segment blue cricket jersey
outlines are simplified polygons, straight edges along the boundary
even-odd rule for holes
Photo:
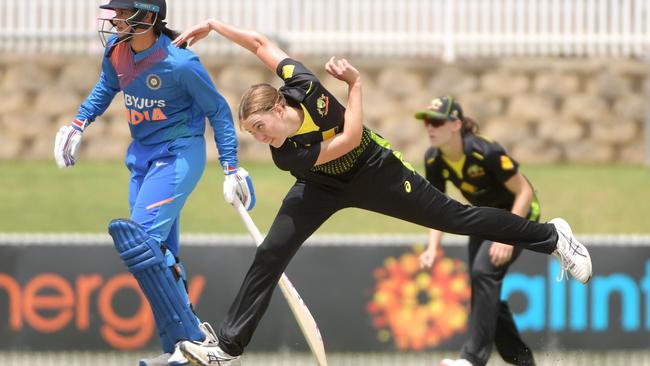
[[[116,45],[109,57],[109,51],[115,39],[111,40],[104,54],[100,79],[80,108],[75,119],[91,123],[107,109],[116,93],[123,91],[128,123],[133,140],[145,145],[151,145],[176,139],[182,137],[204,135],[206,116],[214,130],[215,140],[222,165],[226,163],[232,166],[237,166],[237,139],[229,106],[221,94],[217,91],[208,74],[193,51],[178,48],[171,43],[171,39],[162,33],[155,44],[147,50],[135,54],[127,42]]]

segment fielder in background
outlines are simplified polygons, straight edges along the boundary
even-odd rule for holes
[[[119,91],[123,91],[132,141],[126,154],[125,163],[130,172],[129,191],[130,219],[113,220],[108,228],[120,257],[137,280],[151,306],[164,353],[158,357],[140,360],[140,366],[188,364],[178,349],[177,342],[188,339],[207,343],[217,341],[208,323],[200,323],[191,306],[185,284],[185,271],[179,259],[179,218],[182,207],[200,179],[206,164],[206,152],[204,136],[206,116],[214,130],[214,135],[225,177],[224,196],[228,202],[235,203],[236,196],[250,210],[255,201],[250,178],[245,170],[237,167],[237,140],[231,112],[224,98],[218,93],[206,71],[192,52],[171,44],[177,34],[165,26],[166,4],[164,0],[111,0],[100,8],[115,11],[113,18],[99,18],[103,25],[100,31],[105,48],[99,82],[81,106],[73,123],[60,129],[56,137],[54,153],[57,164],[62,168],[74,166],[76,154],[85,129],[104,112]]]
[[[540,207],[531,183],[518,171],[519,164],[509,156],[501,145],[477,134],[479,126],[472,118],[464,116],[460,104],[450,96],[434,98],[426,109],[415,114],[416,119],[423,120],[431,145],[425,155],[426,178],[438,191],[445,192],[446,181],[451,181],[472,205],[499,208],[538,223],[540,216]],[[485,239],[480,235],[471,235],[469,239],[468,256],[472,295],[469,325],[469,337],[464,343],[458,360],[444,359],[440,366],[486,366],[494,343],[498,352],[507,363],[523,366],[534,366],[535,362],[530,349],[521,338],[507,303],[500,300],[502,281],[510,266],[520,254],[523,248]],[[420,255],[420,263],[423,268],[432,266],[444,231],[430,229],[428,249]]]
[[[345,108],[323,86],[317,77],[300,62],[291,58],[261,34],[221,23],[215,20],[207,20],[181,35],[174,42],[179,45],[190,40],[190,45],[205,37],[213,30],[250,51],[283,80],[284,84],[279,90],[268,84],[255,84],[244,94],[239,106],[240,125],[257,140],[270,145],[271,155],[278,168],[291,172],[297,179],[284,199],[263,243],[258,247],[254,260],[234,301],[218,333],[219,345],[188,341],[180,343],[182,352],[195,365],[237,365],[269,303],[280,276],[303,242],[334,213],[346,207],[356,207],[380,213],[439,230],[459,234],[480,236],[488,240],[511,244],[546,254],[556,253],[562,258],[562,265],[584,284],[591,278],[591,261],[586,248],[574,238],[565,220],[555,219],[554,224],[538,224],[501,209],[463,205],[440,192],[403,160],[400,153],[391,149],[388,142],[363,125],[360,73],[345,60],[330,59],[325,66],[327,73],[348,84],[348,100]]]

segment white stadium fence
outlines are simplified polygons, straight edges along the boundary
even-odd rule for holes
[[[183,29],[209,17],[261,31],[286,44],[294,53],[328,55],[333,52],[378,57],[439,57],[450,62],[457,58],[510,56],[629,57],[645,57],[650,49],[650,1],[646,0],[326,0],[168,0],[168,21],[173,28]],[[100,52],[100,44],[96,35],[98,7],[105,0],[0,0],[0,53],[33,53],[84,54]],[[238,51],[232,45],[213,37],[196,48],[205,54],[226,54]]]

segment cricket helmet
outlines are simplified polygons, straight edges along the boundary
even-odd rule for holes
[[[159,19],[164,20],[166,16],[166,0],[138,0],[140,1],[132,0],[110,0],[107,4],[99,6],[100,8],[113,10],[118,9],[126,9],[124,10],[133,9],[142,9],[146,11],[151,11],[157,13]]]
[[[101,25],[98,31],[100,38],[104,47],[108,44],[108,39],[112,36],[117,36],[117,41],[112,45],[114,46],[118,44],[129,40],[135,35],[143,33],[153,27],[156,22],[165,19],[166,15],[166,0],[109,0],[108,3],[100,6],[101,9],[117,10],[117,9],[128,10],[135,10],[134,14],[128,18],[124,19],[114,18],[99,18]],[[116,26],[117,22],[124,22],[129,28],[120,32]],[[155,15],[153,19],[150,23],[144,21],[146,16],[150,12]]]

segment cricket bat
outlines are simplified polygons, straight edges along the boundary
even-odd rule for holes
[[[283,273],[279,281],[279,286],[282,293],[287,301],[292,312],[312,352],[320,366],[327,366],[326,356],[323,341],[317,324],[309,310],[299,294],[286,275]],[[235,207],[250,234],[258,247],[261,244],[264,238],[248,213],[239,200],[236,200],[234,207]]]

